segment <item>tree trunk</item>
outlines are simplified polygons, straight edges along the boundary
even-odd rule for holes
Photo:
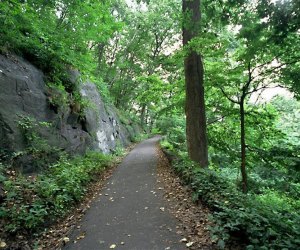
[[[186,104],[185,108],[186,116],[186,131],[188,152],[191,159],[199,163],[203,167],[209,166],[208,165],[207,134],[206,133],[206,122],[205,107],[203,79],[203,65],[201,55],[197,54],[193,49],[190,49],[184,61],[186,92]],[[187,45],[191,40],[199,34],[201,17],[200,10],[200,0],[183,0],[183,13],[184,17],[183,30],[183,46]]]
[[[146,107],[146,106],[144,103],[142,106],[140,118],[140,124],[142,128],[144,128],[145,122]]]
[[[99,43],[98,46],[98,67],[99,71],[101,70],[103,58],[105,45],[104,43]]]
[[[243,192],[247,192],[247,182],[246,163],[246,151],[245,132],[245,115],[244,104],[244,100],[242,97],[240,104],[240,113],[241,139],[241,165],[242,183],[242,188]]]

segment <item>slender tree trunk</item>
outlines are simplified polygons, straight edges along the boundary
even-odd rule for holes
[[[143,128],[145,124],[145,118],[146,110],[146,106],[144,103],[142,106],[140,120],[140,124],[142,127]]]
[[[99,43],[98,46],[98,68],[100,72],[102,64],[103,59],[105,44],[103,43]]]
[[[243,192],[247,192],[247,182],[246,163],[246,151],[245,132],[245,115],[244,104],[244,100],[242,97],[240,104],[240,120],[241,138],[241,166],[242,182],[242,186]]]
[[[186,104],[185,108],[186,116],[186,129],[188,153],[191,159],[199,163],[203,167],[209,166],[208,165],[207,134],[206,133],[206,122],[205,107],[203,79],[203,64],[201,56],[197,52],[192,49],[190,49],[185,59],[184,64],[186,88]],[[184,17],[183,30],[183,46],[187,45],[191,40],[199,34],[200,28],[201,13],[200,12],[200,0],[183,0],[183,13]]]

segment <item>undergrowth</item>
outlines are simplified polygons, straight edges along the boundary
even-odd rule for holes
[[[41,229],[58,218],[66,214],[69,209],[81,199],[86,191],[86,188],[89,182],[96,178],[98,174],[111,164],[112,160],[111,156],[93,152],[89,152],[83,157],[70,158],[65,155],[61,156],[58,162],[54,164],[45,172],[36,176],[24,176],[13,171],[7,171],[6,175],[1,175],[2,184],[6,194],[4,200],[0,208],[0,217],[5,223],[5,230],[10,233],[15,233],[21,231],[26,231],[32,233],[38,232]]]
[[[222,175],[214,168],[203,169],[183,155],[179,156],[178,153],[173,163],[174,168],[185,184],[190,186],[194,192],[193,197],[195,200],[200,200],[206,204],[212,211],[211,219],[214,225],[210,227],[212,239],[222,249],[234,239],[237,239],[246,245],[246,249],[300,249],[300,227],[299,202],[286,196],[275,190],[271,189],[265,189],[260,195],[250,192],[247,195],[240,192],[234,182]],[[163,146],[168,147],[168,150],[173,147],[168,143],[162,142]]]

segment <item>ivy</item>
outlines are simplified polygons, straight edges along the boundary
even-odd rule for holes
[[[300,215],[296,212],[299,208],[299,204],[288,203],[281,206],[279,202],[284,202],[281,196],[278,195],[279,203],[274,200],[273,204],[271,196],[276,197],[276,192],[269,192],[269,196],[258,198],[253,194],[244,194],[238,191],[232,183],[219,175],[213,169],[202,169],[186,159],[182,158],[178,158],[174,164],[174,168],[184,181],[188,185],[195,191],[193,196],[205,203],[212,210],[212,218],[213,224],[210,228],[212,235],[212,239],[217,242],[218,246],[223,249],[225,247],[225,243],[230,244],[230,240],[237,238],[247,245],[247,249],[296,249],[300,247],[299,235],[299,227]]]

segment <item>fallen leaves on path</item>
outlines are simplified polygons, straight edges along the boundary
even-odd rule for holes
[[[7,244],[3,241],[0,241],[0,248],[6,248]]]
[[[116,166],[113,166],[102,174],[100,176],[96,183],[92,183],[88,189],[85,197],[79,205],[73,209],[67,217],[59,221],[45,232],[41,236],[38,241],[40,248],[38,249],[43,249],[47,250],[52,249],[62,249],[60,248],[71,240],[67,237],[74,228],[80,229],[82,226],[78,225],[80,221],[86,212],[90,207],[92,200],[100,196],[100,194],[96,196],[94,195],[97,193],[103,188],[106,182],[111,176]],[[74,243],[85,238],[85,232],[81,232],[76,238]]]
[[[85,197],[82,199],[81,203],[71,209],[69,213],[65,217],[60,219],[54,224],[43,232],[39,236],[33,235],[28,232],[20,232],[13,237],[10,237],[2,232],[1,224],[0,227],[0,232],[1,236],[0,243],[0,249],[15,249],[30,250],[34,249],[41,250],[60,249],[71,241],[69,237],[70,232],[75,228],[80,229],[81,227],[79,223],[81,219],[90,207],[92,200],[100,196],[99,192],[104,186],[107,180],[109,179],[117,165],[115,164],[101,173],[95,177],[95,182],[91,183],[87,190]],[[82,233],[77,236],[77,240],[82,240],[86,235]]]
[[[158,181],[157,180],[158,188],[156,188],[162,192],[164,197],[167,202],[168,206],[163,208],[168,210],[178,220],[177,233],[184,237],[179,241],[184,243],[188,249],[198,250],[199,249],[203,250],[210,249],[217,249],[216,245],[212,243],[208,229],[210,223],[208,220],[209,210],[201,204],[197,204],[192,201],[192,193],[190,189],[185,186],[183,186],[178,176],[175,174],[170,166],[169,161],[159,147],[157,149],[157,153],[159,160],[157,171]]]
[[[187,248],[188,247],[191,247],[194,243],[195,242],[190,242],[186,243]]]
[[[64,241],[70,233],[74,228],[80,229],[82,226],[78,225],[80,221],[86,212],[90,207],[92,200],[103,195],[100,192],[103,188],[108,179],[110,178],[115,169],[125,156],[125,155],[117,160],[114,165],[107,169],[96,178],[96,182],[90,184],[88,188],[85,196],[82,200],[65,218],[61,219],[55,223],[52,227],[48,228],[39,238],[29,239],[28,241],[28,237],[24,237],[22,236],[25,240],[17,242],[16,249],[33,249],[35,247],[31,247],[37,242],[39,246],[38,250],[61,249],[62,246],[66,244],[66,241]],[[136,146],[133,144],[125,150],[128,153]],[[77,240],[83,239],[86,235],[82,233],[77,237]],[[110,184],[112,185],[115,183],[111,182]],[[22,248],[17,248],[19,245]]]
[[[63,240],[64,243],[66,243],[70,241],[71,240],[67,237],[64,237]]]
[[[85,238],[85,232],[82,232],[76,239],[76,240],[80,240]]]

